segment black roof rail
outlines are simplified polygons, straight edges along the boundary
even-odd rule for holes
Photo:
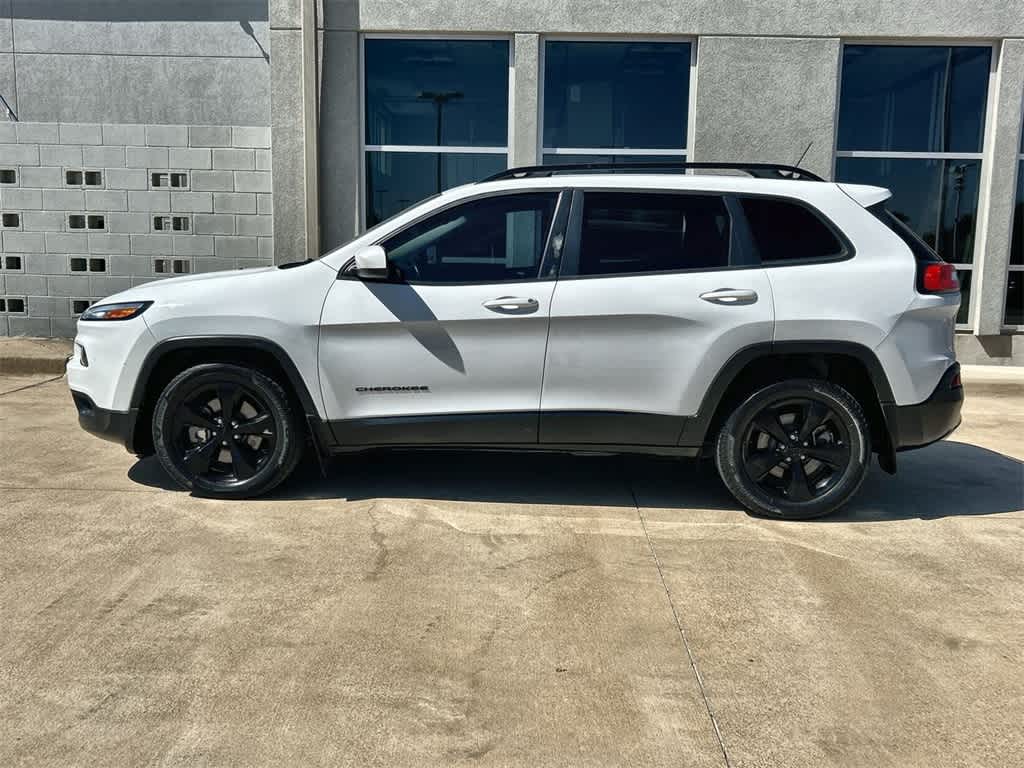
[[[790,165],[767,163],[691,162],[661,162],[598,163],[561,164],[517,167],[508,169],[481,180],[485,182],[518,178],[548,177],[563,173],[632,171],[630,172],[708,170],[735,170],[745,172],[756,178],[768,178],[815,181],[820,182],[825,181],[821,177],[804,169]]]

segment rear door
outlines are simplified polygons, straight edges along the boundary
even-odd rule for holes
[[[715,374],[736,351],[754,343],[772,341],[773,301],[767,276],[747,247],[743,219],[733,200],[714,194],[612,189],[575,192],[560,277],[552,299],[550,329],[541,402],[540,439],[541,443],[649,445],[677,445],[686,416],[695,414]]]

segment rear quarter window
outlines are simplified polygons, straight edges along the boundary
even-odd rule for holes
[[[805,206],[794,202],[773,198],[748,197],[740,199],[750,231],[761,260],[765,265],[839,258],[846,254],[846,248],[831,228],[815,213]]]

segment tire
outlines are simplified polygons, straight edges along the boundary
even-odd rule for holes
[[[195,366],[178,374],[163,390],[154,412],[152,431],[155,452],[162,466],[177,483],[199,496],[236,499],[253,497],[268,492],[286,479],[298,464],[303,451],[304,437],[286,392],[275,380],[255,370],[230,364],[209,363]],[[233,428],[225,428],[223,414],[226,403]]]
[[[716,466],[724,483],[739,503],[756,515],[778,519],[801,520],[825,516],[840,508],[857,492],[865,477],[870,461],[871,443],[867,418],[857,400],[840,386],[820,380],[794,379],[765,387],[748,397],[729,417],[718,434],[715,447]]]

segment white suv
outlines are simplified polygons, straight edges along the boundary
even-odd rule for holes
[[[960,295],[955,272],[883,207],[890,193],[880,188],[831,183],[789,166],[693,164],[685,175],[654,166],[571,166],[512,169],[482,182],[452,189],[404,211],[316,261],[179,278],[144,284],[94,305],[81,317],[68,379],[82,426],[143,456],[154,452],[175,481],[201,495],[242,498],[266,492],[287,478],[309,444],[320,458],[381,446],[620,452],[714,457],[723,480],[741,504],[761,515],[804,519],[834,511],[856,493],[874,452],[884,470],[895,472],[895,452],[939,440],[957,427],[963,395],[952,340]]]

